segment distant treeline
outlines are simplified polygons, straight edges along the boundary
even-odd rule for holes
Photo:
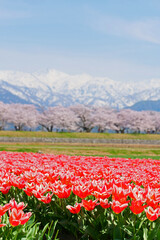
[[[20,104],[5,104],[2,102],[0,102],[0,130],[27,130],[34,131],[39,130],[52,132],[53,131],[66,131],[89,132],[94,131],[101,132],[105,132],[110,131],[120,133],[134,132],[141,133],[139,132],[148,133],[160,133],[160,112],[150,111],[134,111],[129,109],[117,110],[111,108],[94,106],[76,105],[68,107],[59,106],[44,108],[40,107],[38,110],[34,105]]]

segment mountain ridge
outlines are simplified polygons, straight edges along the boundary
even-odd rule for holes
[[[160,112],[160,100],[152,101],[153,100],[149,100],[145,101],[142,101],[138,102],[133,105],[128,108],[135,111],[155,111]]]
[[[152,80],[147,83],[141,83],[137,84],[129,83],[117,82],[113,80],[106,77],[93,77],[87,74],[72,75],[52,69],[48,71],[40,73],[29,73],[17,71],[0,71],[0,93],[4,92],[0,96],[0,101],[4,101],[6,93],[6,98],[7,100],[7,95],[11,94],[13,103],[15,101],[23,102],[31,104],[49,106],[61,105],[66,106],[78,104],[93,105],[103,106],[107,106],[115,108],[124,108],[129,107],[140,101],[152,100],[153,101],[159,100],[160,92],[160,80]]]

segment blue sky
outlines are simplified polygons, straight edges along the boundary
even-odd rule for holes
[[[160,79],[160,0],[150,0],[62,0],[0,0],[0,70],[15,70],[31,72],[38,71],[45,71],[52,68],[71,74],[77,74],[86,73],[95,76],[109,77],[114,80],[132,82],[144,81],[152,79]]]

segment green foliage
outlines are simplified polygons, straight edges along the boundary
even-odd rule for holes
[[[55,230],[57,222],[57,221],[53,223],[53,220],[50,225],[48,222],[43,228],[40,228],[41,224],[40,222],[36,222],[35,217],[36,216],[32,216],[28,222],[26,224],[13,227],[7,224],[7,226],[1,228],[0,231],[0,240],[9,240],[7,239],[14,240],[41,240],[45,239],[48,240],[55,239],[53,240],[58,240],[57,235],[58,232],[55,234]],[[7,215],[5,215],[5,222],[8,222],[7,217]],[[55,237],[53,236],[55,235]]]
[[[49,204],[45,204],[36,199],[34,196],[28,197],[22,190],[12,187],[7,195],[3,195],[1,192],[1,206],[8,202],[8,200],[14,197],[18,202],[23,201],[29,205],[24,210],[32,212],[32,216],[26,224],[13,227],[9,224],[9,218],[7,212],[2,218],[2,223],[8,224],[0,229],[0,240],[44,240],[64,240],[67,235],[68,239],[77,240],[101,240],[105,239],[110,240],[139,240],[143,239],[152,240],[156,240],[160,239],[160,218],[153,222],[148,220],[144,212],[137,215],[133,214],[129,208],[127,208],[119,214],[115,214],[111,208],[105,209],[98,205],[93,211],[86,211],[82,206],[80,213],[76,214],[71,214],[65,206],[69,204],[74,205],[75,202],[82,202],[79,198],[72,193],[68,199],[59,199],[56,195]]]

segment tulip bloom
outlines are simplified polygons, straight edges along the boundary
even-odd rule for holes
[[[4,206],[0,206],[0,216],[4,215],[10,208],[11,206],[11,204],[9,203],[5,204]]]
[[[80,212],[81,208],[81,204],[80,203],[76,203],[74,206],[68,205],[66,207],[72,214],[76,214]]]
[[[107,189],[105,186],[101,189],[103,190],[94,191],[93,196],[94,196],[99,199],[102,198],[100,199],[104,199],[109,198],[112,193],[112,188]]]
[[[42,197],[37,199],[45,203],[46,204],[50,203],[52,199],[53,194],[50,194],[48,192],[46,196],[40,196]]]
[[[146,201],[147,205],[153,208],[154,209],[155,209],[159,208],[160,198],[160,192],[152,189],[148,188],[148,192],[146,198],[147,198]]]
[[[10,211],[9,209],[9,221],[12,226],[16,226],[25,224],[28,221],[32,214],[31,212],[24,213],[23,211],[15,208],[14,208]]]
[[[68,198],[70,196],[71,192],[71,188],[66,186],[61,186],[63,187],[60,187],[54,191],[54,195],[55,194],[60,198]]]
[[[97,202],[98,200],[93,201],[91,200],[86,201],[88,200],[82,200],[82,205],[87,211],[91,211],[98,205],[100,204],[97,204]]]
[[[11,201],[10,199],[9,205],[10,203],[11,210],[15,208],[15,209],[19,210],[23,210],[27,205],[27,203],[25,206],[24,202],[20,202],[18,205],[17,203],[13,198]]]
[[[0,190],[3,194],[7,194],[9,191],[11,187],[12,186],[0,186]]]
[[[84,198],[85,198],[90,195],[91,195],[92,191],[90,188],[90,187],[83,185],[76,185],[78,186],[73,186],[73,193],[79,197],[83,199]]]
[[[23,189],[25,193],[29,196],[32,196],[33,194],[33,192],[32,194],[33,190],[37,190],[35,188],[35,184],[34,183],[28,184],[30,183],[26,184],[24,189]]]
[[[133,200],[131,203],[130,210],[135,214],[139,214],[144,211],[144,209],[148,206],[145,204],[146,205],[141,205],[145,202],[141,200]]]
[[[116,201],[118,201],[123,204],[124,203],[128,202],[127,201],[127,196],[129,195],[129,191],[120,187],[118,187],[115,185],[113,185],[112,199]]]
[[[149,206],[146,210],[145,208],[146,216],[150,221],[155,221],[160,215],[160,208],[155,209],[155,210],[151,207]]]
[[[153,209],[157,209],[159,206],[160,199],[156,200],[148,198],[147,198],[146,202],[148,206],[152,207]]]
[[[111,204],[108,202],[108,199],[100,199],[100,206],[105,209],[109,208]]]
[[[123,204],[118,201],[113,200],[111,203],[111,207],[113,211],[117,214],[121,213],[126,207],[127,209],[128,203],[123,203]]]

